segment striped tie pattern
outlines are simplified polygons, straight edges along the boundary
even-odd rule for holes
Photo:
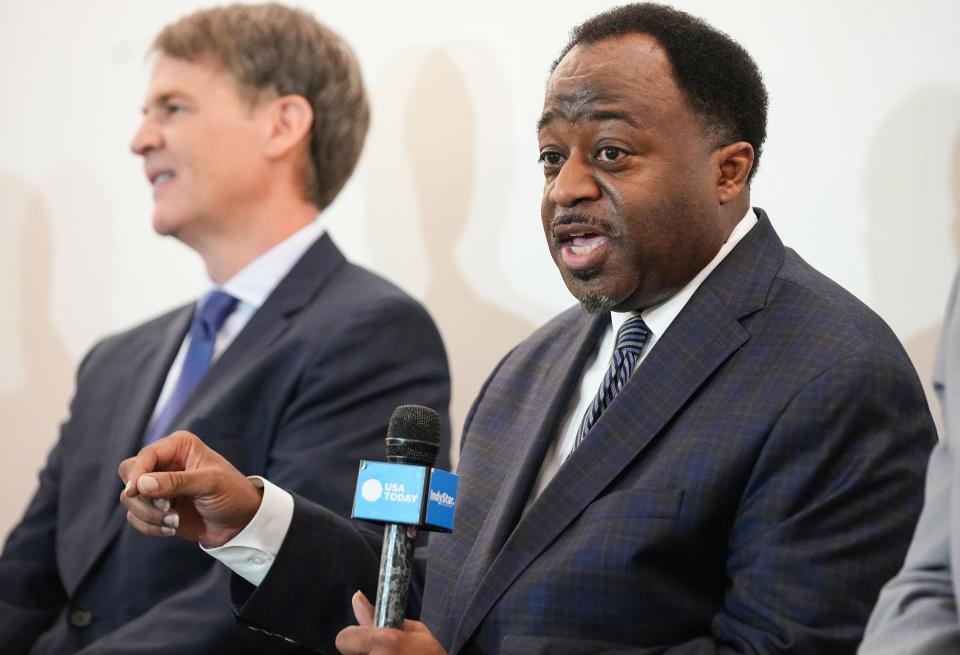
[[[649,334],[649,329],[639,315],[632,315],[621,327],[618,332],[614,351],[600,388],[591,405],[586,411],[577,434],[573,450],[577,448],[603,412],[627,382],[639,359],[641,352]]]

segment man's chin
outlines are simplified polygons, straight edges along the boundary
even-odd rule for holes
[[[578,299],[581,305],[588,313],[595,314],[602,314],[610,312],[616,303],[611,298],[598,294],[588,292],[579,296]]]
[[[163,236],[174,236],[178,226],[178,222],[173,218],[160,213],[155,212],[152,221],[152,227],[156,234]]]
[[[597,267],[592,269],[575,270],[567,269],[568,276],[565,280],[569,291],[580,303],[585,310],[592,314],[601,314],[609,312],[617,304],[612,298],[589,287],[595,287],[600,285],[590,283],[595,281],[600,276],[601,270]]]

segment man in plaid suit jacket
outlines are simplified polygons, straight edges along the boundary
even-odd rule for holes
[[[408,621],[402,630],[372,628],[364,597],[352,597],[359,626],[349,627],[348,601],[355,590],[375,591],[379,538],[299,498],[283,522],[285,539],[255,587],[235,577],[234,600],[239,619],[328,652],[361,653],[853,653],[880,587],[902,560],[922,499],[923,470],[935,433],[917,377],[895,336],[873,312],[782,245],[764,211],[750,208],[749,185],[765,134],[766,95],[757,68],[738,44],[687,14],[656,5],[634,5],[612,10],[580,26],[553,69],[539,129],[545,184],[542,211],[547,240],[564,280],[582,306],[564,312],[510,352],[489,377],[466,421],[455,532],[430,540],[419,621]],[[223,544],[270,504],[191,436],[181,435],[122,465],[120,474],[133,482],[123,500],[141,531],[155,533],[163,518],[139,495],[188,498],[207,521],[186,524],[187,535],[209,545]],[[614,326],[640,316],[648,333],[633,374],[585,435],[579,428],[614,351]],[[204,502],[225,496],[237,499],[237,521]],[[186,445],[199,455],[187,462],[174,455]],[[174,465],[186,472],[141,474]]]

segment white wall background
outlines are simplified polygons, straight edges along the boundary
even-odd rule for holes
[[[454,366],[454,415],[460,419],[485,374],[512,343],[571,302],[542,242],[538,212],[541,182],[535,133],[548,67],[573,25],[614,2],[463,2],[423,1],[391,2],[299,2],[348,39],[358,52],[372,100],[375,119],[358,172],[324,219],[348,257],[386,275],[429,305],[444,333]],[[0,6],[0,308],[0,481],[0,537],[18,520],[66,411],[75,365],[95,340],[194,297],[204,278],[199,259],[185,247],[150,233],[151,197],[139,163],[128,149],[149,71],[142,58],[154,34],[166,23],[206,3],[184,0],[150,3],[123,0],[5,0]],[[753,191],[754,204],[766,208],[784,241],[883,315],[906,345],[926,380],[960,240],[960,4],[952,0],[779,2],[752,0],[725,3],[691,0],[677,3],[733,35],[755,56],[768,84],[771,108],[768,143]]]

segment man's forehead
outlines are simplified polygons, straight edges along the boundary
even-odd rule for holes
[[[543,114],[538,124],[539,129],[558,118],[573,122],[585,120],[625,120],[632,123],[640,122],[638,116],[648,110],[652,104],[666,102],[676,89],[668,59],[659,44],[651,37],[641,34],[632,34],[608,39],[595,43],[577,45],[563,58],[551,76],[546,89]]]
[[[567,93],[548,94],[545,100],[544,109],[537,125],[538,132],[558,120],[570,123],[593,122],[619,120],[639,128],[640,122],[629,104],[619,95],[595,89],[578,89]]]

